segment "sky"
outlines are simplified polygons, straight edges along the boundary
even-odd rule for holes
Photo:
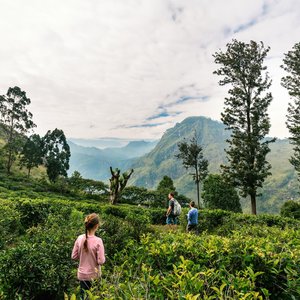
[[[300,39],[300,0],[103,0],[0,0],[0,40],[0,94],[5,95],[9,87],[19,86],[31,100],[29,109],[37,126],[34,131],[42,135],[48,130],[62,129],[68,138],[95,139],[99,138],[144,139],[159,139],[167,129],[190,116],[205,116],[219,121],[229,87],[220,87],[217,82],[222,79],[212,73],[219,67],[214,62],[213,54],[217,51],[226,51],[226,44],[236,39],[249,43],[251,39],[272,47],[265,62],[272,81],[271,91],[274,98],[269,108],[271,123],[270,136],[284,138],[289,135],[285,125],[287,105],[290,100],[287,92],[280,84],[281,77],[286,74],[280,67],[284,56]]]

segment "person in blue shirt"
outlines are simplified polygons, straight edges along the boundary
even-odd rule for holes
[[[197,228],[198,222],[198,211],[196,207],[195,209],[195,202],[193,201],[191,201],[189,205],[190,209],[187,215],[188,222],[187,227],[187,232],[195,232]]]

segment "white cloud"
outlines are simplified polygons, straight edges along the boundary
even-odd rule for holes
[[[218,120],[223,107],[223,100],[227,90],[218,86],[218,78],[212,74],[215,67],[212,54],[225,46],[233,38],[245,40],[262,40],[267,45],[271,46],[270,58],[267,62],[270,75],[273,79],[272,89],[274,100],[270,108],[272,127],[271,134],[281,137],[287,136],[284,120],[288,99],[287,94],[280,86],[280,79],[283,73],[280,66],[283,55],[299,40],[300,2],[296,0],[247,0],[243,1],[199,0],[182,1],[160,0],[61,0],[29,0],[25,2],[21,0],[0,0],[0,8],[3,13],[0,20],[0,35],[1,39],[0,56],[0,91],[3,95],[10,86],[19,85],[33,101],[30,109],[38,126],[37,131],[43,135],[47,129],[62,128],[68,137],[95,138],[109,136],[124,138],[159,138],[166,129],[190,115],[204,115]],[[176,104],[179,99],[185,96],[196,97],[206,99],[194,99]],[[156,119],[154,122],[148,119],[164,111],[170,115]],[[152,123],[163,124],[156,127],[134,127]]]

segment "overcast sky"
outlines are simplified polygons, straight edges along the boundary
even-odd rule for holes
[[[68,138],[93,138],[112,137],[134,139],[159,139],[166,130],[189,116],[203,115],[219,121],[228,87],[222,89],[218,84],[219,78],[211,73],[219,66],[214,64],[212,54],[221,49],[226,51],[226,44],[234,38],[247,42],[251,40],[262,41],[271,48],[266,62],[269,74],[273,81],[271,89],[274,98],[269,110],[272,125],[270,135],[282,138],[289,136],[284,123],[289,95],[279,84],[284,72],[281,68],[283,54],[291,50],[294,44],[300,41],[300,0],[294,0],[130,0],[0,0],[0,39],[0,93],[4,95],[9,87],[19,86],[31,100],[30,110],[37,125],[35,132],[43,134],[49,129],[61,128]]]

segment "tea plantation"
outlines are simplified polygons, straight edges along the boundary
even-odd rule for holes
[[[89,199],[73,195],[62,195],[45,190],[37,184],[33,184],[26,188],[15,180],[9,187],[7,182],[1,180],[0,196],[0,299],[73,299],[79,299],[78,283],[76,279],[76,271],[77,263],[70,259],[73,244],[77,236],[83,232],[83,221],[86,214],[96,211],[101,217],[101,227],[98,232],[104,242],[107,260],[102,269],[102,279],[95,281],[89,299],[260,299],[300,299],[300,221],[269,215],[252,216],[217,210],[212,211],[204,210],[199,213],[199,231],[198,235],[185,233],[185,209],[181,217],[181,225],[176,228],[170,228],[164,225],[165,209],[152,209],[131,205],[122,205],[112,206],[103,201]]]

